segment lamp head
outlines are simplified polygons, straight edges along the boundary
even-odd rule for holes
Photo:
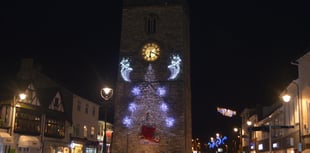
[[[238,132],[239,130],[239,129],[235,127],[236,128],[233,128],[234,133],[235,132]]]
[[[108,100],[112,97],[113,93],[113,89],[112,89],[108,87],[104,87],[106,88],[102,88],[100,93],[102,98],[105,100]]]
[[[26,99],[27,95],[23,93],[19,94],[20,101],[21,100],[22,100]]]
[[[291,100],[291,96],[287,94],[286,94],[282,96],[283,101],[285,102],[289,102]]]

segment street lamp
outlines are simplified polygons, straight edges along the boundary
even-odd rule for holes
[[[247,126],[250,126],[248,127],[252,126],[253,122],[252,124],[252,121],[248,121],[246,122]]]
[[[247,141],[247,153],[250,153],[251,151],[252,136],[252,131],[248,129],[250,128],[253,127],[253,122],[248,120],[246,123],[248,130],[247,131],[248,138]]]
[[[12,123],[11,121],[11,135],[13,135],[14,131],[14,126],[16,114],[16,105],[19,100],[21,101],[25,99],[26,99],[27,95],[23,93],[20,93],[18,96],[14,95],[13,99],[13,103],[12,107],[13,109],[11,119]]]
[[[237,138],[235,141],[235,145],[234,143],[236,151],[237,152],[241,152],[242,148],[241,150],[242,144],[242,130],[240,128],[234,127],[233,130],[237,135],[236,139]]]
[[[297,99],[298,115],[298,121],[299,119],[298,128],[299,126],[298,132],[299,136],[298,134],[299,141],[298,146],[298,152],[301,153],[302,151],[302,131],[301,124],[302,126],[301,122],[302,122],[301,116],[302,118],[301,110],[301,106],[300,93],[299,89],[300,91],[299,85],[295,82],[293,80],[292,84],[294,84],[296,88],[297,95]],[[286,102],[290,102],[291,98],[291,96],[287,93],[285,93],[282,97],[283,101]]]
[[[102,88],[100,92],[102,98],[106,101],[107,101],[112,97],[113,93],[113,89],[112,89],[108,87],[104,87],[106,88]],[[106,130],[107,114],[107,104],[105,107],[105,116],[104,127],[104,131],[103,146],[103,153],[107,153],[106,144]]]

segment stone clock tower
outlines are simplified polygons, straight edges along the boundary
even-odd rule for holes
[[[189,23],[189,16],[187,6],[185,0],[123,0],[122,20],[121,33],[119,69],[114,99],[115,103],[114,129],[111,150],[114,153],[191,153],[191,148],[192,131],[191,110],[190,62]]]

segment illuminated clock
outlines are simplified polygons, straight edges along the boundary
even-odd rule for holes
[[[150,61],[154,61],[158,59],[160,52],[160,50],[159,46],[155,43],[148,43],[144,45],[142,49],[142,55],[143,59],[150,62]]]

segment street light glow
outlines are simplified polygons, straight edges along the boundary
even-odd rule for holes
[[[252,122],[251,121],[247,121],[247,125],[250,126],[252,125]]]
[[[291,98],[291,96],[287,94],[286,94],[282,96],[283,101],[285,102],[289,102]]]
[[[101,96],[104,100],[108,100],[112,97],[113,93],[113,90],[111,88],[107,87],[106,87],[102,89],[101,92]]]
[[[19,93],[19,98],[22,100],[26,99],[27,95],[23,93],[21,93],[20,95]]]

